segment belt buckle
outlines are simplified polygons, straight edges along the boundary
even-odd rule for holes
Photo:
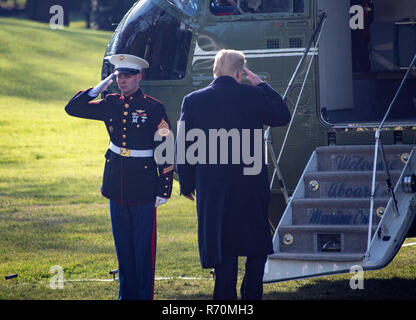
[[[125,148],[120,148],[120,155],[126,157],[130,157],[130,151],[132,150]]]

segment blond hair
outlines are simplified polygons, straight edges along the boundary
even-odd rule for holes
[[[214,77],[217,77],[226,75],[231,76],[235,76],[238,70],[242,69],[245,65],[246,61],[245,56],[241,51],[226,49],[222,49],[216,54],[214,64],[213,71]]]

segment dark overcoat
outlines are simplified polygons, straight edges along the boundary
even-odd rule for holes
[[[155,150],[164,140],[170,131],[170,125],[163,104],[157,100],[144,94],[139,88],[131,97],[116,93],[107,95],[104,99],[95,100],[88,95],[89,89],[76,94],[65,107],[66,112],[70,115],[81,118],[104,121],[111,142],[115,145],[126,150]],[[108,149],[105,155],[105,164],[101,192],[104,197],[125,205],[138,205],[155,201],[156,196],[167,198],[171,197],[174,167],[173,163],[156,163],[155,157],[137,157],[123,156]],[[160,132],[163,137],[159,140],[155,138],[155,132]]]
[[[207,268],[213,267],[220,262],[223,255],[236,256],[262,256],[273,252],[267,213],[270,201],[270,193],[267,170],[264,158],[263,126],[285,126],[290,120],[290,113],[281,96],[266,83],[262,83],[257,86],[241,84],[230,76],[222,76],[217,78],[207,87],[196,91],[186,96],[183,100],[176,142],[176,166],[182,194],[187,195],[196,190],[199,250],[202,267]],[[219,133],[220,129],[231,134],[227,144],[221,145],[220,139],[212,133]],[[255,160],[249,161],[243,157],[245,149]],[[243,168],[253,168],[250,174],[244,173]],[[233,158],[237,152],[240,156],[240,162]],[[203,141],[206,145],[206,149],[202,151]],[[199,137],[202,131],[206,138]],[[184,149],[189,153],[184,157]],[[228,152],[224,158],[223,152]],[[258,170],[254,169],[257,164]]]

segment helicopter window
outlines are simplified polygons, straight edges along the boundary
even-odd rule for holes
[[[153,2],[144,0],[139,2],[133,9],[130,15],[126,20],[119,32],[115,34],[108,51],[111,54],[122,53],[131,54],[142,57],[148,61],[150,65],[148,69],[143,70],[145,80],[179,80],[185,77],[186,69],[192,34],[190,27],[176,18],[172,16],[162,9],[153,4]]]
[[[232,15],[236,15],[249,13],[253,14],[260,13],[303,13],[305,9],[305,5],[304,0],[240,0],[240,11],[238,5],[238,0],[212,0],[210,4],[210,8],[212,13],[217,16]]]
[[[294,0],[293,3],[293,12],[296,13],[303,13],[305,10],[305,5],[304,0]]]
[[[188,15],[194,17],[195,17],[197,13],[198,5],[199,0],[168,0],[172,3],[187,14]]]

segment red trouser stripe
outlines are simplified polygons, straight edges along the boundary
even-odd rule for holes
[[[156,244],[156,218],[157,210],[155,206],[154,213],[154,220],[152,238],[152,243],[151,241],[152,249],[152,291],[152,301],[154,297],[154,287],[155,269],[155,262]]]

